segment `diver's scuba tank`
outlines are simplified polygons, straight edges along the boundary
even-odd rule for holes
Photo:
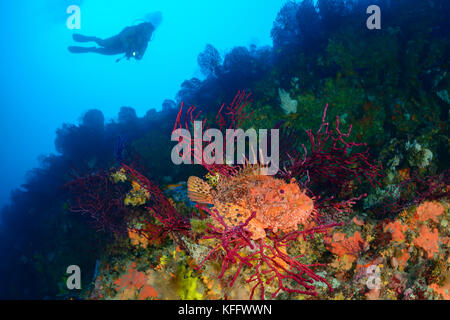
[[[151,23],[156,30],[161,23],[162,21],[162,12],[158,11],[154,11],[156,12],[152,12],[148,13],[143,17],[139,19],[137,19],[133,21],[133,25],[137,24],[138,23],[145,23],[143,22]]]

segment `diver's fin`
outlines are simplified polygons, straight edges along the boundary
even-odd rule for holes
[[[85,36],[80,34],[76,34],[76,33],[72,35],[74,41],[79,42],[86,42],[97,41],[99,38],[92,36]]]
[[[85,53],[94,52],[96,49],[96,47],[85,47],[73,46],[69,46],[68,49],[70,52],[75,53]]]
[[[188,196],[190,200],[194,202],[201,203],[212,204],[213,201],[211,193],[211,188],[209,184],[201,179],[197,177],[193,176],[189,177],[187,184],[188,186]]]

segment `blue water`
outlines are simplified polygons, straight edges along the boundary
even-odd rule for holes
[[[21,0],[21,1],[0,1],[0,39],[2,46],[0,53],[0,131],[1,135],[0,152],[0,207],[8,201],[10,190],[23,184],[26,171],[38,165],[39,156],[55,152],[54,146],[55,130],[64,123],[77,123],[85,111],[94,108],[102,110],[107,121],[115,117],[121,106],[131,106],[141,117],[150,108],[160,109],[164,99],[173,99],[183,81],[194,76],[201,78],[196,56],[209,42],[223,54],[235,46],[271,45],[270,31],[278,11],[286,1],[274,0],[264,0],[264,5],[258,0],[195,0],[191,1],[141,0],[110,1],[106,0]],[[81,29],[74,32],[101,37],[112,36],[148,13],[157,10],[163,12],[163,21],[155,32],[144,57],[141,61],[115,61],[119,56],[105,56],[93,54],[77,55],[69,53],[67,46],[74,44],[71,37],[74,30],[69,30],[66,25],[67,14],[66,9],[71,3],[81,7]]]

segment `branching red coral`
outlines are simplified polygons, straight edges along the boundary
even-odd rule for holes
[[[352,125],[350,125],[347,133],[341,132],[339,116],[336,117],[336,125],[335,129],[330,129],[330,124],[326,122],[327,104],[324,110],[322,118],[322,123],[317,131],[313,133],[311,129],[306,131],[309,138],[311,152],[309,154],[306,147],[303,143],[303,155],[294,148],[287,152],[290,162],[282,175],[288,178],[296,177],[301,181],[314,181],[314,183],[325,183],[328,187],[338,186],[342,186],[351,181],[356,179],[360,184],[364,178],[368,180],[372,186],[376,186],[380,184],[376,179],[381,176],[380,167],[372,163],[369,159],[369,150],[365,143],[349,142],[345,140],[350,136]],[[295,134],[289,131],[288,136],[291,140],[296,138]],[[360,147],[366,148],[358,153],[353,150]]]
[[[126,234],[126,226],[125,219],[127,211],[124,204],[124,200],[126,193],[126,189],[123,185],[114,184],[110,179],[109,171],[101,170],[97,172],[83,177],[76,176],[75,179],[66,184],[66,188],[70,191],[71,198],[70,211],[89,215],[94,226],[97,230],[105,231],[108,230],[117,235],[122,234]]]
[[[450,181],[450,170],[448,169],[440,174],[432,176],[420,177],[417,172],[413,173],[410,178],[403,180],[398,186],[400,193],[400,197],[393,199],[387,199],[378,207],[373,210],[382,217],[387,216],[394,216],[411,206],[418,204],[426,200],[434,200],[450,196],[450,191],[449,187]]]
[[[252,102],[249,99],[250,95],[242,91],[237,94],[232,102],[228,105],[222,104],[216,116],[216,120],[219,130],[223,131],[227,129],[235,129],[240,127],[244,121],[250,117],[253,112],[249,113],[244,113],[244,108]],[[226,176],[232,175],[237,171],[238,166],[218,164],[207,164],[204,160],[202,154],[200,158],[195,150],[203,150],[203,146],[191,139],[191,154],[179,154],[184,158],[193,156],[195,160],[211,173],[215,173],[217,172]],[[195,121],[200,121],[201,111],[197,111],[196,106],[191,106],[185,113],[183,112],[184,104],[182,103],[176,119],[173,131],[180,129],[185,129],[190,132]],[[202,119],[202,132],[208,129],[207,119]],[[182,142],[185,137],[181,136],[179,142]],[[224,140],[223,146],[226,148],[226,144]]]
[[[306,239],[317,233],[324,233],[329,229],[341,224],[335,223],[327,225],[323,225],[303,231],[297,230],[283,235],[270,232],[265,239],[251,240],[251,233],[245,229],[249,223],[255,216],[256,211],[245,221],[236,226],[229,226],[217,211],[214,212],[202,207],[203,210],[208,210],[212,218],[219,223],[219,227],[209,223],[207,233],[203,239],[216,239],[218,243],[201,262],[197,268],[201,268],[207,260],[217,258],[222,260],[222,267],[218,278],[222,279],[227,271],[231,269],[234,264],[238,266],[228,286],[233,286],[243,267],[248,267],[252,270],[252,274],[245,282],[253,284],[250,296],[251,300],[254,296],[256,291],[259,287],[261,300],[265,298],[266,286],[276,283],[276,290],[271,294],[274,298],[280,291],[312,295],[317,295],[314,282],[323,282],[332,290],[327,280],[317,274],[310,268],[325,266],[321,264],[303,264],[298,259],[304,255],[292,257],[287,253],[289,245],[300,237]]]
[[[348,199],[338,200],[340,192],[347,193],[353,187],[355,182],[362,183],[365,179],[373,187],[380,185],[377,178],[382,176],[381,167],[374,164],[369,158],[369,149],[365,143],[350,142],[346,140],[351,134],[352,124],[346,133],[341,130],[339,116],[336,117],[336,128],[330,129],[330,123],[326,121],[328,103],[323,112],[321,125],[315,133],[312,129],[306,130],[309,140],[309,146],[301,145],[303,152],[299,152],[297,134],[291,129],[282,129],[280,134],[283,144],[280,149],[287,161],[279,175],[286,179],[296,178],[303,188],[307,189],[311,194],[315,193],[315,200],[318,214],[315,219],[336,221],[340,219],[342,215],[348,212],[355,203],[367,194],[363,194]]]
[[[70,192],[72,198],[70,210],[73,212],[77,212],[89,214],[98,230],[108,230],[117,235],[123,235],[127,234],[128,229],[132,229],[152,241],[164,238],[169,234],[177,241],[182,233],[186,234],[190,228],[189,219],[179,214],[157,186],[130,166],[122,163],[122,167],[130,178],[135,181],[148,192],[149,198],[149,205],[146,212],[151,214],[148,216],[139,217],[144,220],[145,228],[138,229],[128,225],[128,221],[130,210],[125,207],[124,200],[128,191],[125,185],[118,183],[112,183],[109,172],[102,170],[97,173],[77,178],[66,185]]]
[[[176,240],[179,239],[180,233],[186,233],[190,228],[190,226],[188,218],[178,213],[177,211],[162,193],[160,189],[148,179],[137,171],[123,163],[122,167],[129,176],[138,182],[140,186],[148,192],[150,205],[147,208],[153,218],[155,218],[160,224],[156,224],[148,218],[144,218],[146,222],[146,228],[142,229],[135,229],[150,240],[154,240],[163,238],[169,234]]]

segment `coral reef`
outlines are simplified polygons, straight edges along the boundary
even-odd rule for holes
[[[166,100],[158,111],[151,109],[141,118],[131,107],[122,107],[115,120],[106,123],[102,111],[89,109],[78,124],[63,124],[56,134],[55,144],[58,154],[44,157],[40,166],[30,172],[23,187],[13,192],[10,205],[3,209],[0,226],[0,298],[55,299],[375,299],[449,299],[449,222],[448,115],[449,93],[448,52],[448,11],[445,1],[377,0],[372,3],[390,8],[383,16],[383,29],[372,32],[361,26],[361,12],[365,12],[366,1],[353,1],[350,7],[342,0],[288,1],[278,13],[272,29],[273,47],[236,47],[223,55],[209,43],[197,58],[204,80],[194,78],[183,82],[175,101]],[[194,151],[200,147],[191,142],[192,155],[199,165],[179,166],[172,163],[170,133],[181,128],[191,132],[194,120],[202,121],[202,129],[280,129],[280,171],[275,177],[259,176],[260,165],[252,166],[205,163]],[[76,293],[67,291],[64,271],[74,260],[82,267],[82,290]]]

